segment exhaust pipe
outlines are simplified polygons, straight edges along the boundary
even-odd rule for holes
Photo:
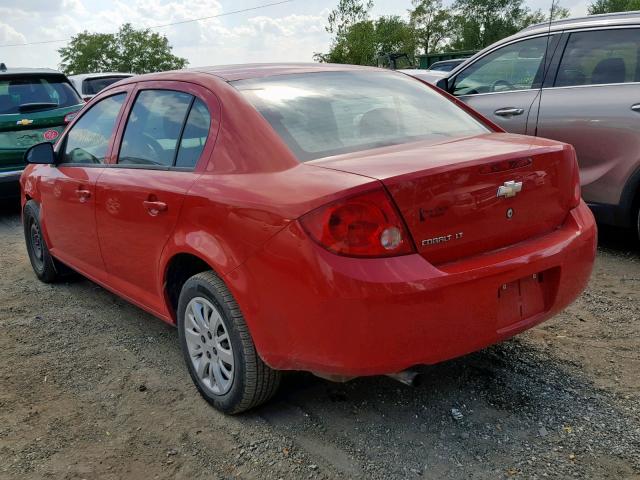
[[[420,373],[412,370],[405,370],[397,373],[387,374],[386,376],[396,380],[408,386],[413,387],[417,386],[419,383],[419,379]]]

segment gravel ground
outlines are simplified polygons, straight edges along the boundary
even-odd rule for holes
[[[421,369],[423,377],[419,387],[410,388],[385,377],[357,379],[346,384],[333,384],[303,373],[289,373],[279,394],[270,404],[239,417],[226,417],[210,408],[197,394],[183,364],[174,329],[84,279],[49,287],[36,281],[27,260],[17,210],[5,207],[0,213],[0,469],[0,479],[238,478],[365,478],[370,479],[439,478],[619,478],[640,479],[640,248],[618,231],[603,231],[595,272],[589,288],[573,306],[547,323],[510,341],[457,360]]]

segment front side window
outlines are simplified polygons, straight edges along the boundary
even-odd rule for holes
[[[238,81],[232,83],[257,109],[301,162],[339,154],[428,139],[448,138],[481,134],[489,131],[485,126],[431,88],[416,80],[398,73],[369,71],[363,72],[349,72],[340,71],[317,73],[286,75]]]
[[[67,135],[65,142],[63,157],[63,163],[96,164],[103,164],[114,129],[116,120],[126,97],[126,93],[121,93],[106,98],[95,104],[76,122]]]
[[[139,93],[133,106],[126,126],[120,151],[118,163],[124,165],[156,166],[171,167],[174,163],[179,141],[185,121],[194,97],[186,93],[168,90],[144,90]]]
[[[469,95],[473,94],[525,90],[537,88],[542,78],[541,71],[542,63],[548,44],[547,36],[543,36],[526,40],[508,45],[498,49],[478,60],[457,75],[454,86],[454,95]]]
[[[622,30],[612,30],[590,31],[572,33],[567,44],[559,67],[554,86],[573,86],[636,82],[640,81],[640,73],[638,59],[640,43],[640,33],[638,29],[624,29]]]

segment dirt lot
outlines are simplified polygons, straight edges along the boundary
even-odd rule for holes
[[[268,405],[239,417],[226,417],[212,410],[197,394],[182,363],[175,330],[84,279],[48,287],[36,281],[25,254],[18,213],[6,208],[0,214],[0,479],[32,479],[275,478],[627,478],[640,479],[640,249],[616,231],[603,232],[596,268],[589,289],[568,311],[516,339],[458,360],[423,369],[422,385],[411,389],[387,378],[363,378],[341,386],[299,373],[288,375],[280,394]],[[451,409],[459,409],[463,418],[454,420]]]

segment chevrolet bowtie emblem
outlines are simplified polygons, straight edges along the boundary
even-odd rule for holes
[[[522,182],[508,181],[498,188],[497,193],[497,197],[501,197],[508,198],[515,197],[522,189]]]
[[[25,126],[29,125],[33,123],[33,120],[27,119],[23,119],[16,122],[17,125]]]

